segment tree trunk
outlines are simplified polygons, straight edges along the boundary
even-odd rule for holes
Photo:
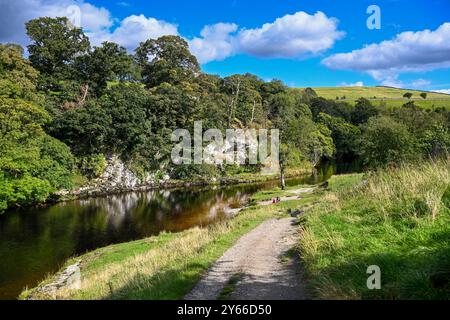
[[[235,97],[236,98],[232,99],[230,107],[229,121],[228,126],[230,127],[233,120],[234,120],[234,116],[235,104],[239,103],[238,102],[240,92],[241,80],[239,80],[237,84],[237,87]]]
[[[281,167],[281,172],[280,176],[281,188],[284,192],[285,188],[286,190],[285,174],[284,169],[285,168]]]
[[[254,105],[253,103],[252,113],[251,120],[250,124],[253,124],[254,120],[256,105],[256,99],[254,99]]]

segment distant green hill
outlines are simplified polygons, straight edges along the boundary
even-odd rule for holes
[[[424,91],[400,89],[389,87],[329,87],[325,88],[313,88],[319,96],[329,99],[345,101],[350,103],[354,103],[358,99],[362,97],[373,101],[374,103],[379,105],[384,103],[388,106],[397,107],[401,106],[411,100],[415,102],[420,107],[428,109],[434,109],[440,107],[444,107],[450,110],[450,95]],[[403,97],[408,92],[412,93],[413,97],[409,100]],[[420,96],[423,92],[427,93],[427,99],[424,99]]]

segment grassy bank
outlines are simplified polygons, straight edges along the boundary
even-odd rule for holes
[[[338,97],[340,101],[344,101],[353,104],[360,98],[365,98],[371,100],[374,105],[383,105],[384,103],[389,107],[400,107],[410,101],[414,101],[416,105],[424,109],[432,110],[436,108],[450,108],[450,95],[431,92],[427,92],[427,99],[424,99],[420,96],[424,91],[402,89],[383,87],[330,87],[328,88],[313,88],[319,96],[327,99],[336,100]],[[405,93],[409,93],[413,94],[412,99],[403,98]]]
[[[327,193],[316,206],[312,208],[302,220],[304,232],[300,242],[301,254],[310,280],[309,284],[315,297],[321,299],[450,299],[450,163],[446,161],[430,163],[383,171],[369,176],[363,181],[362,175],[333,178],[330,182],[331,192]],[[367,287],[367,268],[373,265],[380,266],[382,274],[382,290],[369,291]]]
[[[286,203],[275,206],[265,207],[252,206],[248,208],[239,215],[228,222],[202,229],[198,228],[176,234],[166,234],[138,241],[106,247],[68,261],[65,267],[81,261],[81,269],[82,279],[81,290],[74,291],[66,290],[61,290],[53,294],[43,294],[35,289],[24,292],[20,298],[50,299],[180,299],[192,289],[206,270],[229,248],[242,236],[256,227],[265,220],[276,217],[282,217],[287,211]],[[45,285],[53,281],[57,278],[53,275],[41,284]]]
[[[449,299],[450,294],[450,164],[447,160],[381,171],[377,173],[335,176],[330,181],[328,190],[318,188],[312,193],[302,194],[300,199],[295,199],[270,206],[261,206],[257,203],[279,197],[291,197],[298,194],[299,187],[291,187],[284,191],[277,189],[259,192],[252,197],[253,205],[228,222],[202,229],[198,228],[176,234],[166,234],[134,242],[110,246],[68,261],[66,266],[81,261],[82,282],[81,289],[76,291],[62,290],[50,295],[40,293],[35,289],[23,293],[21,298],[57,299],[181,299],[193,288],[200,278],[216,260],[242,236],[266,220],[275,217],[285,217],[288,210],[302,209],[306,213],[298,219],[303,232],[298,246],[306,272],[311,296],[317,299]],[[382,274],[382,289],[372,291],[367,288],[368,266],[380,266]],[[56,277],[51,277],[42,283],[50,283]]]

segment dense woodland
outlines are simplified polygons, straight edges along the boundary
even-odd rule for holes
[[[284,167],[301,167],[314,166],[324,159],[362,163],[365,168],[372,169],[413,161],[423,158],[447,156],[450,149],[450,109],[422,110],[411,101],[400,108],[393,108],[388,105],[375,107],[370,101],[362,98],[354,106],[345,102],[320,98],[312,89],[300,90],[289,88],[280,81],[266,82],[251,74],[235,75],[225,78],[203,73],[197,60],[190,52],[186,40],[176,36],[167,36],[142,42],[132,55],[118,44],[106,42],[99,47],[93,47],[83,31],[70,25],[66,18],[41,18],[27,22],[26,29],[31,41],[25,56],[23,47],[13,44],[0,44],[0,212],[19,206],[25,206],[45,201],[57,190],[74,188],[100,175],[105,168],[105,155],[118,154],[139,177],[149,172],[169,173],[172,179],[219,176],[259,171],[257,167],[172,166],[170,160],[172,130],[180,128],[193,128],[194,121],[203,120],[203,128],[276,128],[282,131],[282,161]]]

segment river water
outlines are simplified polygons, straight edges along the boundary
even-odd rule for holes
[[[224,187],[193,188],[176,190],[158,190],[146,192],[136,192],[62,203],[42,208],[30,208],[13,211],[0,216],[0,299],[15,299],[25,287],[34,287],[49,274],[56,272],[68,258],[108,245],[126,242],[156,235],[164,231],[171,232],[179,232],[197,226],[206,226],[230,218],[230,209],[237,208],[246,202],[251,195],[259,191],[272,188],[278,185],[277,181],[263,183]],[[318,175],[288,180],[288,185],[313,184],[325,181],[335,173],[336,167],[328,165],[320,169]]]

